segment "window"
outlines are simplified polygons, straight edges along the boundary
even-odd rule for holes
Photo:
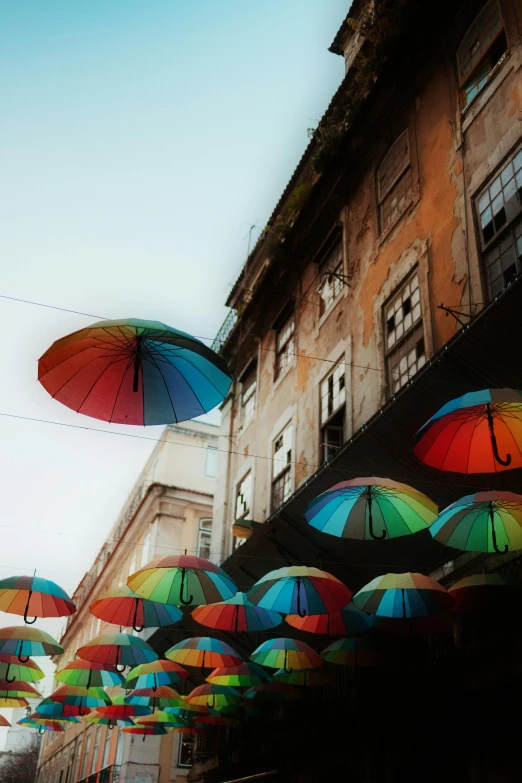
[[[292,361],[292,357],[295,353],[295,318],[293,312],[276,332],[276,346],[275,369],[275,380],[285,371]]]
[[[112,735],[113,733],[107,726],[105,736],[104,747],[102,763],[101,768],[103,769],[109,765],[110,761],[110,754],[112,739]]]
[[[272,512],[276,511],[290,496],[292,490],[291,481],[292,441],[292,426],[290,423],[274,441],[273,448],[272,487]]]
[[[128,573],[129,576],[135,573],[136,572],[136,568],[137,560],[136,552],[135,550],[132,554],[129,564],[129,568]]]
[[[345,368],[344,363],[339,363],[321,384],[320,389],[320,399],[321,445],[323,462],[327,462],[334,457],[344,441],[345,395]]]
[[[235,520],[247,518],[251,512],[252,502],[252,475],[249,471],[237,487],[236,497]]]
[[[194,742],[191,735],[180,734],[180,738],[178,760],[178,767],[184,768],[188,768],[192,767],[192,763],[194,746]]]
[[[82,779],[86,777],[87,773],[87,767],[89,758],[89,754],[92,736],[90,731],[87,735],[84,746],[83,757],[81,769],[81,774],[80,778]]]
[[[101,732],[102,726],[100,725],[96,727],[93,750],[91,766],[91,774],[97,771],[99,750],[100,746],[101,736]]]
[[[396,392],[424,365],[426,360],[424,334],[418,277],[416,270],[394,295],[384,308],[385,332],[385,344],[388,384],[388,389],[392,394]]]
[[[199,557],[209,559],[211,552],[211,542],[212,518],[202,518],[199,522],[199,526],[197,550],[197,556]]]
[[[412,178],[410,162],[410,153],[408,131],[406,128],[393,143],[382,162],[378,170],[378,196],[381,232],[386,231],[405,211],[412,199]]]
[[[344,272],[342,241],[337,241],[331,250],[320,265],[319,274],[321,282],[318,288],[318,292],[321,298],[320,311],[321,315],[329,309],[343,289],[344,279],[343,270]]]
[[[142,567],[148,563],[150,555],[151,533],[149,530],[145,536],[143,540],[142,547],[140,563],[140,567]]]
[[[463,91],[465,105],[469,104],[488,81],[491,73],[506,51],[507,43],[497,0],[490,0],[478,15],[466,34],[457,52],[457,61],[460,85]]]
[[[495,296],[517,275],[521,273],[522,255],[522,148],[519,148],[508,160],[493,180],[478,198],[476,203],[482,248],[484,252],[484,264],[489,286],[491,298]]]
[[[206,453],[205,476],[215,478],[217,474],[217,469],[218,451],[217,447],[207,446]]]
[[[120,728],[115,730],[118,732],[115,759],[115,766],[121,766],[123,757],[123,753],[124,737],[123,733]]]
[[[257,375],[257,365],[253,365],[244,375],[241,380],[242,385],[241,402],[241,426],[246,427],[249,422],[253,419],[255,413],[256,405]]]

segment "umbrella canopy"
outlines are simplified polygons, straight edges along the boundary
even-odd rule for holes
[[[132,727],[127,727],[123,728],[123,732],[129,734],[147,736],[159,736],[168,734],[168,731],[160,724],[149,726],[149,727],[133,725]]]
[[[307,670],[286,672],[283,668],[274,673],[274,680],[296,686],[325,686],[334,684],[335,680],[333,676],[329,674],[312,670]]]
[[[46,731],[48,731],[60,733],[65,731],[65,730],[58,721],[52,720],[46,720],[42,718],[33,718],[33,716],[29,716],[18,721],[18,724],[25,728],[34,729],[38,730],[41,735]]]
[[[260,666],[253,663],[246,662],[234,667],[224,668],[215,668],[206,679],[209,683],[217,685],[225,685],[235,687],[253,686],[262,684],[271,680],[270,675]]]
[[[81,707],[94,708],[111,704],[111,699],[102,688],[93,686],[89,688],[81,686],[63,685],[51,694],[50,698],[54,701],[63,704],[68,704],[77,705]]]
[[[110,717],[105,715],[97,710],[94,710],[82,720],[87,723],[106,725],[110,727],[111,729],[115,727],[122,728],[135,725],[131,717]]]
[[[10,655],[18,656],[18,661],[23,663],[28,664],[29,660],[29,656],[37,656],[57,655],[63,653],[63,649],[54,638],[47,633],[38,629],[25,626],[13,626],[0,628],[0,653],[4,653]]]
[[[0,727],[10,727],[11,725],[8,720],[4,717],[0,715]]]
[[[522,467],[522,391],[507,389],[486,389],[466,394],[447,403],[417,432],[413,451],[422,462],[440,470],[467,474],[499,472],[503,470]]]
[[[105,664],[88,661],[77,658],[69,663],[62,669],[55,674],[55,679],[66,684],[76,686],[82,686],[87,688],[94,687],[109,687],[121,685],[123,681],[123,677],[114,667],[109,664]]]
[[[21,707],[28,707],[29,703],[26,698],[22,697],[13,697],[8,695],[7,697],[0,699],[0,709],[13,709]]]
[[[128,584],[131,590],[141,597],[165,604],[178,605],[203,605],[225,600],[234,596],[237,591],[235,584],[222,569],[206,559],[185,554],[177,556],[170,556],[157,558],[129,577]]]
[[[180,717],[164,711],[156,711],[151,714],[145,716],[135,721],[135,724],[140,726],[151,727],[157,725],[169,726],[175,728],[182,728],[186,726],[186,723]]]
[[[137,716],[144,716],[152,714],[152,709],[147,706],[135,704],[128,704],[125,699],[125,695],[121,695],[114,698],[112,704],[97,708],[97,714],[105,718],[110,719],[131,718]]]
[[[51,396],[73,410],[98,419],[122,424],[145,425],[169,424],[191,419],[209,411],[225,399],[231,384],[231,378],[225,361],[197,339],[160,322],[137,319],[123,319],[114,321],[101,321],[56,341],[40,358],[38,366],[38,379]]]
[[[37,618],[68,616],[77,611],[76,607],[65,591],[54,582],[35,576],[14,576],[0,580],[0,611],[11,613],[23,616],[26,623],[33,624]],[[29,617],[35,618],[29,621]]]
[[[41,694],[32,686],[26,682],[20,681],[14,681],[0,680],[0,699],[7,698],[42,698]]]
[[[239,592],[234,596],[223,602],[196,608],[192,613],[193,618],[202,625],[219,630],[236,633],[264,631],[278,626],[283,620],[279,613],[261,608],[250,602],[244,592]]]
[[[497,573],[484,573],[465,577],[447,590],[454,599],[454,604],[452,610],[455,614],[468,615],[475,615],[497,613],[504,617],[520,608],[522,601],[522,589],[519,582],[513,579]]]
[[[235,707],[242,699],[241,693],[234,688],[229,686],[206,683],[197,687],[187,696],[186,700],[188,704],[193,704],[200,705],[219,710],[228,707]]]
[[[120,633],[100,635],[77,650],[77,655],[85,660],[122,667],[129,666],[134,666],[157,659],[158,657],[154,650],[143,640],[130,634]]]
[[[182,706],[184,703],[181,695],[174,689],[168,686],[158,686],[155,691],[153,688],[136,689],[130,692],[125,698],[125,703],[134,705],[136,704],[162,710],[167,707],[175,706]]]
[[[391,573],[375,578],[365,586],[354,596],[353,601],[356,606],[365,612],[374,614],[378,617],[401,618],[413,618],[441,612],[451,607],[453,600],[449,594],[438,582],[421,574],[407,572],[402,574],[395,574]]]
[[[444,509],[430,530],[433,537],[438,541],[454,548],[466,551],[504,553],[522,548],[522,496],[509,492],[479,492],[464,497]]]
[[[0,652],[0,677],[7,682],[21,681],[26,682],[35,682],[45,677],[45,674],[35,662],[31,660],[21,663],[16,655],[11,655]]]
[[[58,720],[66,720],[69,718],[76,718],[85,716],[91,711],[90,708],[73,704],[63,704],[54,701],[52,697],[48,697],[40,702],[37,708],[38,713],[42,716]]]
[[[138,633],[146,627],[160,627],[174,625],[182,619],[183,614],[177,607],[145,599],[135,595],[127,585],[108,591],[90,605],[90,613],[106,622],[124,627],[131,627]]]
[[[338,483],[312,501],[308,506],[305,517],[309,524],[322,532],[341,538],[364,540],[378,540],[386,538],[394,538],[415,533],[428,527],[437,517],[437,507],[427,496],[410,486],[387,479],[372,477],[366,477]]]
[[[279,669],[283,668],[287,672],[299,670],[315,668],[322,665],[322,661],[318,654],[307,644],[290,638],[276,638],[264,642],[252,653],[250,657],[253,662],[270,668]]]
[[[289,566],[269,572],[252,587],[248,594],[250,601],[263,608],[287,614],[297,614],[302,617],[312,614],[323,614],[343,608],[351,599],[351,593],[345,585],[333,576],[321,570],[304,566]]]
[[[288,615],[285,619],[288,624],[302,631],[316,634],[320,634],[334,636],[344,636],[360,634],[366,632],[372,628],[372,619],[351,603],[339,611],[332,613],[306,616],[303,618],[298,615]]]
[[[148,663],[139,665],[132,669],[127,676],[124,683],[124,687],[128,689],[139,688],[156,688],[163,685],[171,686],[182,681],[188,677],[188,671],[174,661],[159,659]]]
[[[279,681],[274,681],[249,688],[244,695],[246,699],[261,701],[280,701],[293,700],[303,695],[293,685]]]
[[[182,641],[170,648],[165,654],[167,658],[181,664],[202,668],[226,668],[243,662],[241,656],[231,647],[225,643],[211,637],[193,637]]]
[[[321,658],[330,663],[347,666],[372,666],[382,664],[386,662],[386,656],[379,652],[366,638],[353,637],[349,637],[334,642],[321,653]]]

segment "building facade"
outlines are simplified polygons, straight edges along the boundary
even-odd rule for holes
[[[59,669],[75,658],[77,649],[95,636],[120,629],[96,618],[89,613],[89,605],[107,591],[126,583],[127,577],[156,557],[188,552],[209,558],[217,452],[217,427],[199,422],[188,422],[181,425],[168,425],[154,450],[91,569],[85,576],[72,597],[79,610],[69,618],[61,642],[65,652],[54,660]],[[136,737],[102,726],[66,723],[64,734],[45,733],[39,762],[38,783],[114,783],[168,783],[185,779],[191,765],[192,744],[173,734],[163,737]],[[151,635],[153,629],[145,629],[141,635],[145,638]]]

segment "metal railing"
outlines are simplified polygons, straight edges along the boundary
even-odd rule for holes
[[[230,335],[237,321],[237,312],[234,310],[230,310],[212,343],[211,344],[211,349],[219,353]]]
[[[120,776],[120,766],[112,765],[105,768],[84,778],[77,783],[118,783]]]

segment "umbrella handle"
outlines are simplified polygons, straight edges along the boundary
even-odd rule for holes
[[[302,609],[301,604],[301,579],[297,577],[297,611],[298,615],[302,618],[306,617],[307,613],[307,609]]]
[[[193,600],[193,596],[189,594],[188,600],[183,598],[183,593],[185,584],[185,580],[186,568],[182,568],[182,573],[179,599],[182,605],[188,605],[192,604]]]
[[[511,461],[511,454],[507,453],[505,459],[500,457],[494,429],[494,420],[490,404],[487,404],[487,416],[491,442],[493,453],[495,459],[500,465],[505,466],[510,465]]]
[[[207,701],[207,705],[210,709],[214,709],[215,707],[215,694],[211,694],[212,700],[212,704],[210,696],[209,697]]]
[[[117,672],[122,673],[125,671],[126,667],[126,665],[122,664],[116,664],[115,667]]]
[[[495,528],[494,523],[494,515],[493,504],[491,501],[489,504],[489,514],[491,523],[492,535],[492,541],[493,547],[496,553],[502,554],[506,554],[509,550],[509,545],[507,544],[505,545],[503,550],[498,547]]]
[[[28,615],[29,605],[32,594],[32,590],[30,590],[28,596],[27,604],[24,613],[23,618],[25,623],[29,625],[31,625],[35,623],[37,619],[37,617],[33,617],[35,618],[31,620],[28,619]]]
[[[158,687],[157,682],[156,672],[155,674],[154,672],[154,684],[152,688],[153,692],[156,692]]]
[[[367,506],[368,510],[369,532],[372,539],[375,540],[381,540],[385,538],[387,533],[385,528],[380,535],[375,534],[373,526],[372,501],[371,486],[369,489]]]
[[[140,634],[144,629],[145,626],[143,624],[140,628],[136,625],[138,609],[139,607],[139,598],[135,598],[135,607],[132,628],[133,626],[133,630]]]
[[[114,728],[114,724],[113,722],[109,720],[108,724],[108,728],[111,732]]]
[[[41,736],[42,735],[45,733],[45,730],[42,725],[38,728],[38,732]]]
[[[16,680],[16,676],[14,676],[11,678],[9,677],[10,665],[9,663],[6,671],[5,680],[10,683],[14,682]]]
[[[23,645],[23,639],[20,643],[20,646],[18,654],[18,660],[22,663],[26,663],[30,660],[29,659],[30,656],[24,656],[22,655]]]
[[[290,674],[293,672],[292,668],[288,668],[288,651],[285,651],[285,655],[284,668],[285,673]]]

